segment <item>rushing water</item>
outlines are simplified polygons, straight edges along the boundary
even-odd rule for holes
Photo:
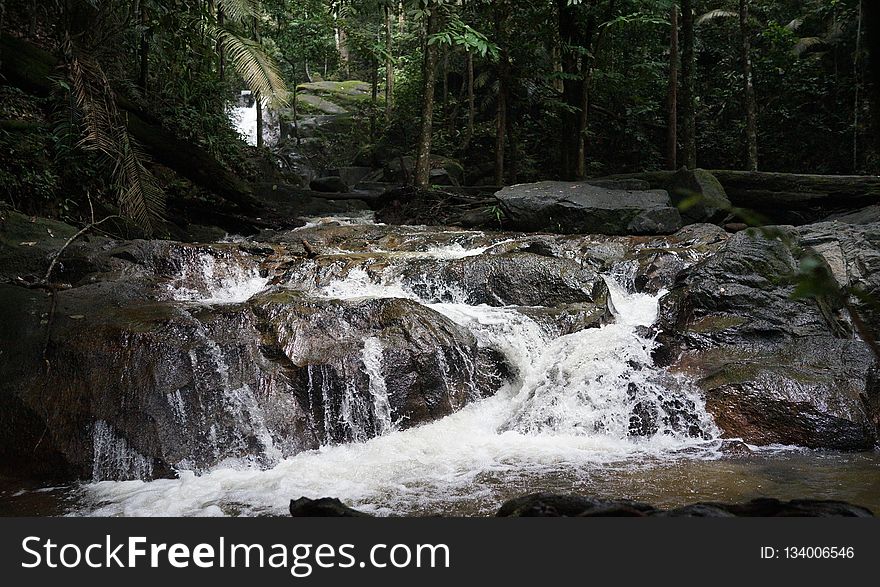
[[[368,510],[383,514],[452,511],[464,503],[498,491],[528,485],[527,479],[561,479],[588,475],[593,471],[678,460],[709,459],[717,457],[716,431],[695,389],[651,364],[653,341],[639,334],[637,328],[654,322],[659,296],[629,293],[613,279],[608,279],[615,315],[614,323],[557,337],[515,308],[463,304],[450,283],[441,297],[434,288],[427,298],[420,297],[390,269],[378,277],[357,269],[311,293],[325,298],[404,297],[420,301],[471,331],[482,345],[499,351],[515,369],[516,378],[493,395],[438,421],[401,432],[390,414],[379,339],[367,338],[362,351],[379,436],[367,441],[328,446],[283,460],[271,469],[225,467],[197,476],[184,470],[176,480],[91,483],[83,489],[86,513],[120,515],[194,515],[283,513],[290,497],[331,495]],[[657,432],[638,439],[629,434],[630,416],[636,404],[642,404],[657,420]],[[209,290],[206,300],[236,299],[252,294],[253,276],[242,273],[221,291]],[[421,259],[454,259],[483,254],[491,247],[467,248],[455,243],[416,254]],[[673,400],[689,414],[691,430],[666,409]]]
[[[342,412],[370,410],[374,429],[351,435],[367,441],[330,445],[282,460],[268,470],[252,463],[225,464],[200,475],[181,469],[178,480],[103,481],[65,490],[13,494],[20,504],[63,496],[69,513],[103,515],[249,515],[284,514],[290,498],[335,496],[355,507],[378,514],[447,514],[468,515],[492,513],[503,499],[538,490],[585,493],[646,500],[670,506],[703,499],[738,500],[759,496],[847,498],[876,507],[865,495],[879,495],[880,461],[876,455],[825,455],[803,451],[763,452],[747,458],[721,459],[719,435],[695,386],[652,365],[653,342],[644,329],[656,320],[659,297],[627,291],[620,275],[606,277],[614,312],[614,323],[558,337],[515,307],[468,305],[453,283],[417,289],[401,278],[393,261],[379,274],[357,268],[308,293],[316,297],[338,299],[403,297],[423,303],[470,331],[481,345],[502,353],[516,375],[496,393],[435,422],[402,431],[392,416],[382,359],[382,340],[366,338],[359,355],[368,379],[370,406],[342,397]],[[252,269],[218,270],[215,257],[203,254],[187,271],[195,272],[202,293],[181,289],[174,297],[188,303],[226,303],[246,300],[266,287],[267,280]],[[487,253],[492,246],[468,247],[456,242],[417,252],[374,251],[404,263],[409,259],[458,259]],[[141,466],[101,423],[95,430],[102,463],[110,459],[132,469]],[[228,390],[244,418],[260,418],[248,389]],[[874,479],[844,486],[866,490],[850,495],[821,485],[837,473],[843,479]],[[649,433],[633,434],[633,413],[652,425]],[[225,377],[221,356],[209,351],[220,378]],[[268,453],[274,449],[268,433],[262,440]],[[359,424],[351,413],[340,416]]]

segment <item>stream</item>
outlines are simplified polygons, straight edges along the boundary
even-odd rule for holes
[[[753,447],[752,455],[725,455],[719,431],[705,408],[700,390],[684,376],[655,366],[651,354],[656,344],[650,326],[655,322],[663,289],[654,294],[632,292],[631,264],[622,263],[600,276],[608,294],[609,319],[601,325],[562,332],[555,321],[540,318],[550,307],[506,303],[497,293],[491,303],[475,303],[471,284],[440,279],[442,264],[490,257],[511,244],[517,237],[448,230],[427,247],[416,229],[408,235],[415,244],[399,243],[390,251],[377,244],[350,250],[340,245],[323,252],[323,264],[301,263],[283,283],[273,283],[256,269],[202,254],[184,266],[179,282],[169,292],[181,309],[234,307],[271,292],[294,290],[319,303],[338,303],[406,299],[438,313],[473,336],[478,348],[502,356],[506,372],[490,395],[479,390],[482,365],[458,346],[451,353],[437,351],[437,363],[449,390],[464,376],[467,405],[439,419],[409,428],[392,407],[394,374],[387,371],[382,338],[367,336],[352,353],[365,390],[354,389],[353,374],[339,398],[322,368],[308,369],[308,395],[339,406],[337,414],[326,408],[313,426],[325,431],[320,447],[289,455],[266,425],[269,415],[256,403],[254,390],[232,382],[225,352],[205,331],[205,352],[227,406],[249,422],[261,452],[259,459],[227,459],[205,470],[178,463],[176,479],[137,480],[149,476],[148,464],[101,422],[95,427],[93,482],[74,486],[24,489],[0,485],[0,513],[65,513],[71,515],[149,516],[284,515],[290,498],[333,496],[358,509],[379,515],[491,515],[506,498],[536,491],[579,493],[647,501],[660,506],[675,506],[700,500],[739,501],[759,496],[845,499],[880,510],[880,458],[877,453],[833,453],[781,446]],[[372,225],[367,217],[310,218],[299,234],[319,235],[324,227]],[[183,423],[191,416],[179,391],[169,398]],[[121,469],[133,480],[109,480]]]

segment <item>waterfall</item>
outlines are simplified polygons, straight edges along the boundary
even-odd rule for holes
[[[189,301],[207,304],[227,304],[244,302],[267,287],[269,278],[261,276],[257,265],[249,262],[240,255],[234,255],[230,253],[204,250],[184,249],[181,273],[167,286],[172,298],[178,301]]]
[[[122,478],[148,478],[153,473],[153,466],[152,461],[133,449],[125,439],[120,437],[112,426],[103,420],[99,420],[94,423],[92,432],[93,452],[92,478],[94,482]]]
[[[390,432],[396,426],[392,420],[387,385],[382,370],[382,359],[383,347],[381,341],[375,337],[370,337],[365,340],[362,352],[362,360],[369,379],[369,392],[373,399],[373,413],[375,424],[375,434],[379,436]]]
[[[488,249],[443,245],[425,251],[386,254],[384,269],[367,271],[367,265],[350,267],[320,287],[304,274],[318,266],[306,264],[291,284],[318,298],[342,299],[402,297],[423,303],[472,333],[481,348],[501,354],[510,368],[505,382],[493,396],[475,401],[449,416],[418,427],[400,430],[390,410],[382,341],[375,337],[365,338],[356,363],[337,373],[326,365],[308,366],[309,399],[323,403],[324,447],[285,458],[271,469],[222,467],[198,476],[183,470],[178,480],[156,480],[141,486],[126,482],[91,485],[85,489],[94,514],[221,515],[225,513],[282,514],[290,497],[331,495],[376,514],[442,511],[464,501],[494,503],[503,487],[541,488],[543,483],[579,483],[610,468],[639,466],[658,460],[717,457],[717,431],[695,386],[654,366],[650,356],[655,343],[645,329],[655,321],[660,295],[633,294],[626,286],[634,268],[623,264],[606,276],[614,312],[613,323],[560,336],[516,307],[464,304],[455,284],[436,283],[429,288],[402,279],[400,269],[411,258],[448,259],[487,253]],[[474,367],[450,350],[437,360],[448,368],[468,369],[472,380],[476,378]],[[359,377],[367,393],[356,393],[352,383]],[[286,352],[293,358],[297,340],[293,337]],[[335,444],[329,430],[345,431]],[[243,402],[241,416],[245,417],[248,402]]]

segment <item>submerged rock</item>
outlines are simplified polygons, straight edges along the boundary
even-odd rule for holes
[[[351,508],[342,503],[339,499],[326,497],[313,500],[305,497],[301,497],[298,499],[290,501],[289,509],[291,517],[371,517],[370,515]]]
[[[759,498],[744,503],[732,504],[713,502],[702,502],[667,510],[643,503],[626,500],[613,500],[566,494],[536,493],[509,500],[503,504],[497,513],[498,517],[672,517],[873,517],[873,513],[866,508],[840,501],[806,499],[786,501],[769,498]]]
[[[663,509],[646,503],[620,499],[610,499],[570,494],[534,493],[506,500],[499,508],[496,517],[852,517],[869,518],[874,516],[873,511],[844,501],[801,499],[783,501],[772,498],[759,498],[742,503],[700,502],[670,509]],[[347,506],[338,499],[326,497],[316,499],[302,498],[290,501],[290,512],[292,517],[369,517],[370,515]]]
[[[537,183],[509,186],[498,192],[496,196],[505,215],[507,225],[516,230],[552,232],[566,234],[671,234],[682,226],[681,217],[677,209],[673,207],[668,194],[663,190],[645,191],[619,190],[608,189],[585,183],[573,183],[545,181]]]

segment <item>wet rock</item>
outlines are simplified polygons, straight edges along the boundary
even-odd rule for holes
[[[610,234],[670,234],[682,227],[681,217],[677,209],[672,207],[669,195],[662,190],[648,191],[611,190],[584,183],[571,183],[546,181],[532,184],[523,184],[506,187],[497,193],[496,197],[505,215],[507,225],[517,230],[550,232],[565,234],[589,233]]]
[[[832,214],[825,219],[827,221],[861,225],[867,224],[871,224],[880,222],[880,205],[873,205],[862,208],[858,210]]]
[[[320,192],[341,193],[345,193],[349,192],[349,186],[340,176],[329,176],[313,179],[308,186],[313,190]]]
[[[679,209],[685,223],[716,222],[722,221],[731,214],[732,205],[719,181],[708,171],[701,169],[690,170],[683,167],[672,176],[666,187],[674,203]]]
[[[544,493],[535,493],[506,501],[497,512],[497,517],[566,517],[589,516],[608,516],[641,517],[655,511],[653,507],[646,504],[623,500],[608,500],[575,495]]]
[[[498,306],[514,305],[521,306],[553,306],[576,303],[594,303],[605,297],[607,289],[601,277],[595,272],[583,269],[574,260],[544,257],[530,253],[514,252],[496,255],[483,255],[445,261],[430,260],[411,263],[403,271],[403,277],[420,297],[439,301]]]
[[[448,415],[473,400],[496,391],[483,376],[490,373],[496,365],[486,364],[471,334],[435,311],[413,301],[400,298],[341,300],[307,298],[293,291],[275,291],[259,295],[252,301],[254,312],[263,321],[264,348],[268,346],[275,361],[282,364],[289,380],[295,383],[301,405],[310,407],[314,427],[322,443],[365,440],[395,428],[407,428]]]
[[[598,178],[596,179],[590,179],[583,181],[590,185],[607,189],[616,190],[621,190],[642,191],[650,189],[650,182],[635,178],[614,179],[606,178]]]
[[[673,517],[864,517],[873,517],[873,513],[869,509],[841,501],[825,500],[810,500],[806,499],[786,501],[770,498],[758,498],[745,503],[735,504],[716,503],[712,502],[695,504],[663,512],[657,515]]]
[[[370,515],[351,508],[342,503],[339,499],[326,497],[315,499],[310,499],[303,496],[298,499],[290,501],[289,509],[291,517],[372,517]]]
[[[694,377],[705,392],[706,407],[726,436],[740,438],[752,445],[785,444],[846,450],[869,450],[876,442],[877,432],[870,406],[879,391],[870,383],[877,361],[866,344],[856,338],[837,290],[816,298],[792,298],[798,283],[799,256],[809,249],[825,257],[841,279],[873,285],[861,268],[876,262],[877,245],[862,232],[830,233],[824,225],[795,228],[778,227],[766,233],[751,230],[735,234],[718,253],[681,274],[671,292],[661,300],[658,360]]]
[[[745,456],[752,455],[753,451],[745,443],[740,440],[734,439],[727,439],[722,441],[720,449],[723,455],[732,456]]]
[[[657,415],[652,405],[645,402],[639,402],[634,405],[629,421],[629,435],[634,436],[651,437],[659,431],[659,426],[657,422]]]

